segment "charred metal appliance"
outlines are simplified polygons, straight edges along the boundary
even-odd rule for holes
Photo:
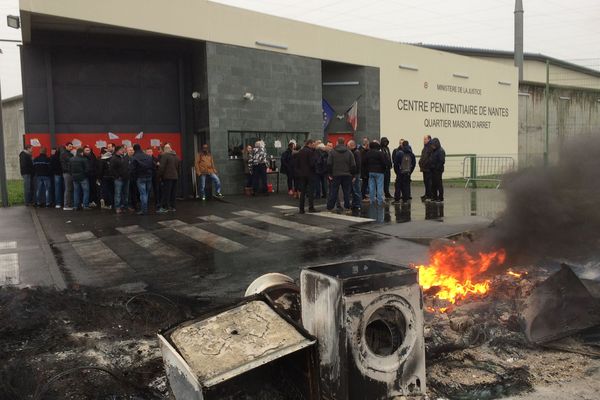
[[[373,260],[358,260],[307,268],[302,271],[300,280],[303,326],[318,339],[322,398],[333,400],[359,400],[389,399],[395,396],[424,394],[426,389],[422,294],[418,281],[417,272],[411,268],[389,264]]]
[[[189,321],[160,333],[159,340],[166,372],[173,395],[178,400],[231,400],[243,398],[286,398],[302,400],[315,400],[319,398],[318,358],[315,338],[274,307],[267,297],[256,295],[245,299],[236,305],[218,310],[201,318]]]

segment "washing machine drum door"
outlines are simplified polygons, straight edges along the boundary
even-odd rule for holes
[[[364,311],[354,326],[354,332],[350,335],[351,347],[356,367],[360,370],[362,374],[378,381],[386,379],[383,375],[391,374],[396,375],[398,370],[409,360],[413,352],[417,336],[417,320],[413,306],[403,297],[391,294],[381,296],[364,306]]]

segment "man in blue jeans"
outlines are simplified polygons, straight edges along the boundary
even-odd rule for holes
[[[40,155],[33,160],[33,164],[36,187],[36,205],[40,208],[43,204],[47,207],[51,207],[52,200],[51,197],[51,167],[50,158],[47,157],[47,149],[43,146],[40,150]],[[43,198],[44,202],[42,204],[42,195],[44,194]]]
[[[110,175],[114,177],[114,199],[113,206],[116,213],[121,214],[125,212],[129,204],[128,200],[129,198],[129,182],[130,176],[128,159],[124,157],[125,150],[124,146],[117,146],[114,154],[110,160]]]
[[[83,148],[78,148],[74,157],[69,160],[69,170],[70,170],[73,182],[74,196],[74,200],[73,205],[75,210],[79,209],[83,196],[83,210],[92,210],[89,206],[89,183],[88,179],[89,165],[89,161],[84,156]]]
[[[148,202],[149,196],[152,190],[152,184],[154,167],[154,163],[152,157],[143,152],[139,144],[133,145],[134,152],[130,166],[130,174],[136,176],[136,184],[140,198],[140,210],[136,213],[139,215],[144,215],[148,214]]]
[[[379,206],[383,206],[384,178],[385,170],[391,165],[390,161],[381,150],[381,145],[376,141],[374,141],[369,144],[369,150],[366,154],[363,166],[368,173],[369,181],[370,204],[373,205],[376,200]]]
[[[63,173],[60,160],[60,153],[59,149],[55,148],[51,150],[50,165],[51,173],[53,177],[53,181],[54,203],[56,209],[61,209],[63,204]]]
[[[20,172],[22,176],[24,184],[24,190],[25,204],[28,206],[33,205],[33,176],[34,172],[33,167],[32,150],[32,146],[28,144],[24,146],[24,150],[19,154]]]

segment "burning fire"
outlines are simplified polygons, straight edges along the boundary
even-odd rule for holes
[[[485,272],[493,265],[500,265],[504,263],[506,255],[504,249],[487,253],[470,254],[464,246],[459,244],[452,246],[447,246],[432,252],[429,265],[421,265],[417,266],[420,284],[424,290],[435,288],[439,289],[435,296],[454,305],[457,300],[463,299],[469,295],[476,294],[482,295],[488,292],[490,284],[490,279],[477,279],[477,276]]]

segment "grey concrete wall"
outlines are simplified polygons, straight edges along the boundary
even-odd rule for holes
[[[346,122],[345,117],[339,120],[335,116],[344,114],[352,104],[354,100],[358,98],[358,125],[355,137],[360,138],[366,136],[372,139],[386,135],[380,132],[380,106],[379,69],[376,68],[329,62],[322,62],[323,82],[358,82],[358,85],[323,86],[323,96],[335,110],[335,115],[333,119],[327,128],[326,133],[352,132],[351,126]]]
[[[600,92],[592,90],[551,87],[549,98],[549,158],[551,162],[558,160],[561,148],[566,140],[571,137],[593,134],[600,135]],[[519,100],[519,163],[521,167],[543,164],[545,147],[546,101],[544,86],[525,84],[521,84]]]
[[[206,43],[207,62],[208,102],[211,147],[223,185],[223,194],[241,193],[243,189],[243,172],[241,160],[229,160],[228,155],[228,131],[243,131],[308,132],[311,137],[322,137],[321,80],[321,60],[213,43]],[[244,100],[242,96],[247,92],[251,92],[256,96],[253,101]]]
[[[14,99],[8,99],[2,102],[2,113],[3,121],[5,153],[6,159],[5,161],[6,165],[7,179],[21,179],[19,166],[18,155],[21,151],[23,147],[24,124],[23,107],[22,97]]]

